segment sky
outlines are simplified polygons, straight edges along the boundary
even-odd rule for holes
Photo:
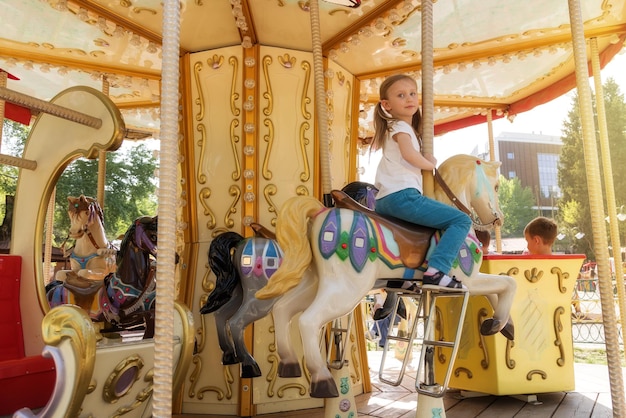
[[[530,133],[559,136],[562,132],[563,121],[567,119],[567,115],[572,106],[575,89],[552,101],[516,116],[513,122],[509,122],[505,117],[492,122],[494,138],[503,132]],[[486,151],[485,145],[488,141],[488,129],[487,124],[481,124],[435,137],[433,146],[435,155],[439,163],[454,154],[463,153],[472,153],[474,147],[479,146],[479,151]],[[626,47],[605,66],[601,73],[603,83],[610,77],[614,79],[620,88],[621,94],[626,94]],[[593,81],[590,77],[590,83],[593,88]]]

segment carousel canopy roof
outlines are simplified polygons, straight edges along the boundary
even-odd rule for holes
[[[122,111],[131,137],[141,137],[145,131],[158,135],[159,122],[162,28],[162,0],[0,0],[2,23],[0,27],[0,68],[9,73],[7,88],[48,101],[62,90],[75,85],[86,85],[101,90],[103,74],[109,82],[109,95]],[[434,54],[435,132],[440,133],[483,122],[488,109],[493,109],[496,118],[523,112],[559,96],[575,87],[574,64],[567,0],[528,0],[521,2],[494,0],[474,0],[434,1]],[[362,0],[359,7],[347,7],[336,3],[349,4],[358,0],[319,0],[319,9],[323,56],[336,62],[361,80],[361,102],[375,103],[379,82],[390,73],[407,72],[421,80],[421,0]],[[180,53],[204,51],[227,46],[256,44],[300,50],[312,50],[309,1],[304,0],[181,0]],[[580,0],[586,38],[597,38],[602,67],[621,49],[626,38],[626,2],[622,0]]]

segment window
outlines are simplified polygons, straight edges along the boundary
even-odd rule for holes
[[[558,186],[558,171],[559,155],[557,154],[538,153],[537,155],[539,182],[540,192],[542,197],[547,198],[560,196],[560,190]]]
[[[515,158],[514,153],[515,152],[508,152],[507,155],[507,159],[512,160]]]
[[[509,180],[510,179],[516,178],[516,172],[514,171],[509,171],[508,176]]]

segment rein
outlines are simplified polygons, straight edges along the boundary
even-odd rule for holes
[[[447,196],[453,203],[457,208],[469,216],[475,229],[480,230],[486,230],[494,225],[498,218],[496,217],[493,222],[487,224],[476,221],[469,208],[468,208],[458,199],[454,193],[449,187],[440,174],[436,167],[434,170],[434,178]]]

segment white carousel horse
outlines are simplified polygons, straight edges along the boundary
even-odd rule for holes
[[[389,224],[375,215],[345,208],[326,208],[316,199],[305,195],[288,199],[282,206],[277,220],[276,235],[278,243],[284,252],[283,263],[270,278],[267,285],[255,294],[260,300],[280,297],[273,309],[277,350],[281,360],[281,371],[294,375],[301,368],[291,346],[287,330],[291,318],[302,310],[299,326],[304,349],[306,365],[311,375],[311,397],[338,397],[337,387],[319,350],[319,332],[325,324],[352,311],[372,288],[385,286],[385,281],[420,280],[423,273],[419,268],[423,261],[420,250],[410,249],[408,256],[401,241]],[[488,224],[500,224],[503,220],[497,204],[498,171],[500,162],[486,162],[469,155],[457,155],[446,160],[439,169],[439,173],[457,200],[476,213],[475,226],[483,228]],[[509,276],[485,274],[478,272],[482,261],[482,249],[474,234],[470,233],[450,273],[463,281],[472,295],[487,295],[494,309],[494,317],[485,320],[481,326],[481,333],[489,335],[501,332],[508,338],[513,339],[513,327],[510,321],[510,310],[516,288],[515,280]],[[443,201],[452,202],[441,189],[441,184],[435,183],[435,197]],[[435,245],[436,234],[430,238],[430,246]]]
[[[101,281],[109,274],[115,272],[116,268],[115,256],[117,252],[108,241],[105,235],[103,212],[96,199],[82,195],[78,197],[68,196],[68,213],[71,223],[68,238],[75,239],[75,244],[70,253],[70,262],[71,270],[61,270],[56,273],[55,280],[66,282],[70,276],[87,281]]]

